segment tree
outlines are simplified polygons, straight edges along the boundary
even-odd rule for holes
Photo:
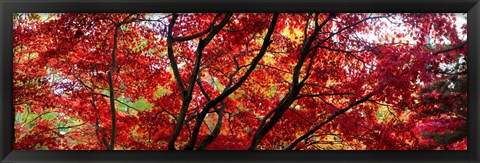
[[[95,149],[118,150],[207,150],[223,149],[259,150],[384,149],[406,150],[411,149],[466,149],[467,126],[466,83],[466,21],[461,14],[410,14],[304,13],[164,13],[160,14],[126,13],[83,13],[37,14],[29,13],[14,15],[14,63],[15,149]]]

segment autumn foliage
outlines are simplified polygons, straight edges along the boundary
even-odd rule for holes
[[[122,13],[79,13],[41,14],[26,13],[14,15],[14,68],[15,150],[43,149],[58,150],[347,150],[467,150],[467,68],[466,23],[464,14],[433,14],[305,13],[176,13],[154,14]]]

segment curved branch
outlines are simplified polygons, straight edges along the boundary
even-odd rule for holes
[[[467,44],[467,41],[466,41],[461,44],[457,46],[451,48],[438,51],[433,53],[433,55],[437,55],[441,53],[445,53],[451,51],[462,48],[464,46]]]
[[[178,17],[179,16],[175,13],[173,13],[172,18],[168,26],[167,37],[167,41],[168,47],[167,54],[170,61],[170,65],[172,69],[175,79],[182,95],[182,97],[185,96],[186,93],[185,86],[181,77],[174,54],[173,47],[173,43],[174,41],[172,35],[172,30],[175,23],[175,21]]]
[[[56,112],[54,111],[48,111],[50,112],[46,112],[38,115],[38,116],[31,120],[22,124],[21,127],[23,127],[28,124],[36,120],[42,116],[47,114],[54,113]]]
[[[187,90],[185,90],[184,85],[180,85],[183,90],[182,104],[180,114],[177,118],[177,123],[174,130],[173,134],[168,144],[168,150],[175,150],[174,144],[179,135],[184,123],[185,117],[190,103],[192,99],[192,95],[195,84],[196,79],[199,72],[200,68],[202,53],[204,49],[213,38],[226,24],[229,20],[233,13],[228,13],[218,25],[214,26],[210,32],[205,39],[200,39],[197,47],[196,54],[195,64],[189,81]],[[172,18],[172,22],[169,26],[169,54],[169,58],[173,56],[172,41],[171,30],[173,26],[174,21]],[[172,66],[174,64],[172,61]],[[179,75],[179,72],[176,73]],[[180,76],[177,77],[180,78]]]
[[[252,60],[251,65],[245,73],[239,80],[237,83],[236,83],[231,87],[224,90],[223,93],[218,96],[214,99],[208,102],[202,109],[202,110],[197,118],[196,123],[194,129],[192,133],[193,134],[192,138],[189,142],[189,143],[185,149],[190,150],[194,148],[196,140],[198,136],[200,128],[202,123],[201,123],[204,119],[209,110],[214,107],[220,102],[222,101],[231,94],[238,89],[254,70],[264,55],[267,49],[270,45],[272,41],[270,39],[272,35],[277,22],[278,17],[279,13],[275,13],[273,16],[272,21],[265,36],[261,49],[257,56]]]
[[[214,27],[216,22],[220,16],[222,14],[217,14],[211,23],[208,28],[203,31],[189,36],[177,37],[173,37],[173,40],[176,41],[186,41],[194,39],[204,35],[211,31]]]
[[[198,144],[197,150],[202,150],[206,148],[206,146],[207,146],[212,143],[215,138],[219,135],[221,127],[223,123],[224,110],[225,106],[225,102],[223,101],[222,101],[222,105],[220,109],[217,109],[217,116],[218,114],[217,122],[213,131],[208,136],[203,139],[199,145]]]
[[[307,40],[304,41],[300,54],[300,57],[294,69],[294,72],[292,76],[292,82],[293,86],[291,87],[289,91],[274,109],[268,113],[273,113],[272,117],[266,122],[269,117],[264,117],[258,129],[255,133],[251,143],[248,149],[251,150],[255,150],[257,146],[265,136],[273,127],[280,119],[288,108],[292,105],[304,85],[305,80],[308,78],[309,74],[299,83],[300,72],[306,59],[308,54],[309,54],[309,50],[318,33],[321,29],[335,14],[331,13],[319,26],[318,21],[318,14],[315,15],[315,28],[311,36],[309,36]],[[309,68],[312,62],[310,61]],[[312,53],[311,60],[313,57]]]
[[[314,133],[326,124],[333,120],[334,119],[338,116],[344,113],[352,108],[357,105],[362,103],[366,101],[371,97],[373,96],[373,93],[368,94],[368,95],[344,108],[336,112],[328,118],[323,122],[316,126],[312,129],[307,132],[303,135],[295,140],[292,144],[285,149],[286,150],[292,150],[299,142],[303,140],[309,136]]]

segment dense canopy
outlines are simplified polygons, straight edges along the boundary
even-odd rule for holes
[[[406,13],[402,14],[370,13],[112,13],[67,13],[45,14],[23,13],[14,15],[13,37],[14,67],[15,149],[76,150],[348,150],[467,150],[467,77],[466,14],[444,13]]]

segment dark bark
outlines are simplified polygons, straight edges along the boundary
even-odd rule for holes
[[[286,150],[291,150],[300,142],[308,137],[312,134],[314,133],[326,124],[327,124],[335,118],[340,115],[344,113],[354,107],[366,101],[371,97],[373,96],[373,93],[368,94],[368,95],[344,108],[336,112],[328,118],[323,122],[316,126],[312,129],[308,131],[303,135],[295,140],[292,144],[285,149]]]
[[[96,135],[98,139],[99,139],[98,141],[102,143],[105,147],[106,150],[108,150],[109,146],[109,144],[107,140],[106,139],[106,134],[99,126],[100,122],[99,121],[99,112],[95,102],[95,95],[96,95],[95,91],[96,87],[93,81],[93,76],[94,68],[92,68],[92,72],[91,75],[90,82],[92,85],[91,87],[87,85],[78,77],[74,75],[72,76],[76,79],[85,87],[90,90],[91,94],[91,104],[93,108],[95,111],[95,123],[96,133],[97,131],[99,135],[100,133],[101,138],[102,139],[98,138],[98,135]]]
[[[273,110],[274,110],[273,114],[269,121],[267,123],[266,121],[267,117],[264,117],[263,123],[264,122],[266,122],[266,125],[265,123],[261,124],[259,128],[256,132],[252,140],[252,142],[248,149],[249,150],[255,150],[258,145],[267,133],[272,129],[274,125],[278,122],[285,112],[295,100],[301,88],[302,87],[294,87],[296,88],[292,88],[288,94],[282,100]]]
[[[116,119],[115,100],[114,88],[113,79],[113,74],[115,71],[117,65],[116,64],[116,54],[118,38],[118,33],[120,28],[120,24],[115,26],[114,39],[114,43],[112,53],[112,62],[111,69],[108,73],[108,82],[109,86],[110,102],[111,118],[112,122],[111,131],[111,137],[110,142],[108,148],[108,150],[114,150],[115,141],[116,135]]]
[[[439,54],[448,52],[454,50],[459,49],[466,45],[467,43],[467,41],[464,42],[457,46],[451,48],[438,51],[433,53],[433,55],[437,55]]]
[[[316,14],[315,19],[315,27],[313,32],[304,42],[302,46],[300,57],[294,69],[292,80],[292,86],[287,94],[273,110],[274,111],[269,113],[273,113],[272,117],[267,121],[270,116],[265,116],[262,121],[252,140],[252,142],[248,149],[251,150],[255,150],[258,145],[265,136],[274,126],[281,118],[285,112],[293,103],[296,99],[301,90],[304,85],[304,81],[308,78],[309,72],[307,72],[307,76],[300,82],[299,81],[300,72],[303,66],[304,62],[305,62],[310,51],[310,49],[318,34],[321,29],[335,14],[330,14],[319,26],[318,21],[318,14]],[[313,62],[311,57],[310,64],[308,68],[310,71],[311,63]]]
[[[217,14],[208,28],[203,31],[189,36],[179,37],[173,37],[173,40],[176,41],[186,41],[194,39],[204,35],[211,31],[214,27],[215,24],[217,20],[220,16],[222,14]]]
[[[221,108],[215,110],[218,116],[217,122],[213,131],[213,132],[203,139],[199,145],[198,144],[197,150],[202,150],[207,146],[212,143],[215,138],[217,137],[220,132],[221,127],[223,123],[224,110],[225,106],[225,102],[223,100]],[[197,84],[199,87],[202,93],[209,102],[211,99],[210,97],[204,88],[202,82],[201,84],[200,76],[200,74],[197,80]]]
[[[95,95],[93,90],[92,89],[91,98],[92,98],[91,102],[92,106],[96,112],[96,124],[95,122],[96,131],[100,133],[101,137],[101,140],[104,145],[107,150],[109,149],[109,145],[106,139],[105,133],[100,129],[99,124],[99,119],[98,112],[95,102],[94,97]]]
[[[168,26],[168,34],[167,38],[168,48],[168,55],[175,79],[180,90],[182,97],[182,101],[185,101],[186,93],[185,86],[182,79],[181,78],[176,61],[173,50],[173,45],[174,41],[172,35],[172,30],[176,20],[178,17],[177,13],[173,13],[172,18]],[[185,102],[182,102],[180,113],[177,117],[176,122],[177,122],[175,126],[174,130],[168,144],[168,149],[171,150],[176,150],[175,145],[174,147],[175,142],[179,135],[184,122],[183,120],[186,115],[186,111]]]
[[[222,94],[221,94],[214,99],[209,101],[202,109],[200,113],[197,117],[195,125],[192,134],[192,139],[190,139],[189,143],[185,149],[186,150],[193,150],[194,147],[199,133],[202,122],[209,111],[212,108],[222,101],[231,94],[238,89],[254,70],[264,55],[268,47],[270,46],[271,42],[270,38],[273,33],[278,17],[279,13],[275,13],[273,16],[272,21],[265,36],[264,41],[261,48],[259,52],[252,61],[251,65],[247,70],[244,75],[240,78],[238,82],[231,87],[230,88],[226,88]]]
[[[184,123],[185,117],[188,110],[189,105],[192,99],[192,95],[195,84],[196,78],[200,69],[201,59],[203,50],[213,38],[226,24],[230,18],[234,14],[228,13],[220,23],[212,28],[210,32],[205,39],[200,39],[196,52],[196,56],[194,68],[191,75],[189,80],[188,87],[186,90],[177,67],[173,52],[173,42],[174,42],[172,34],[172,29],[174,25],[177,15],[173,13],[173,16],[168,28],[168,35],[167,39],[168,45],[168,54],[174,74],[179,86],[182,93],[182,104],[179,116],[177,118],[177,123],[174,130],[173,134],[168,144],[168,150],[176,150],[174,144],[179,135]]]
[[[206,146],[207,146],[212,143],[215,138],[219,135],[221,127],[223,123],[224,111],[225,106],[225,102],[222,101],[222,107],[216,111],[218,116],[217,122],[214,129],[211,134],[210,134],[202,140],[200,144],[198,145],[197,150],[202,150],[206,148]]]

